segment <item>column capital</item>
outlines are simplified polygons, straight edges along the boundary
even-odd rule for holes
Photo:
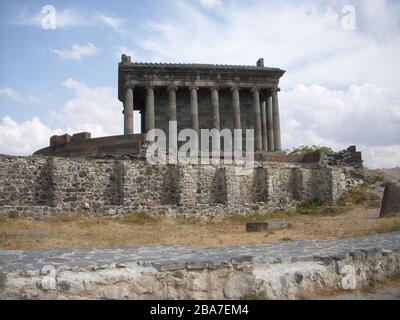
[[[217,84],[214,85],[209,87],[210,92],[211,91],[216,90],[218,91],[220,88],[221,87]]]
[[[126,89],[130,89],[134,90],[135,88],[135,86],[127,84],[125,84],[125,89],[128,90]]]
[[[270,97],[271,96],[271,92],[269,90],[265,89],[260,89],[260,98],[262,99],[266,99]]]
[[[260,90],[259,86],[256,85],[252,87],[251,90],[252,94],[254,92],[260,92]]]
[[[241,91],[240,90],[242,89],[238,86],[240,85],[233,85],[235,86],[231,86],[230,89],[231,92],[235,90]]]
[[[279,92],[282,90],[278,87],[274,88],[271,88],[270,91],[272,93]]]
[[[167,86],[167,90],[169,91],[173,90],[176,91],[178,90],[178,86],[177,88],[176,84],[172,83]]]
[[[188,87],[190,91],[194,90],[198,91],[199,89],[200,88],[195,85],[191,85]]]
[[[145,86],[145,89],[148,90],[150,89],[155,90],[156,88],[156,86],[152,84],[149,84]]]

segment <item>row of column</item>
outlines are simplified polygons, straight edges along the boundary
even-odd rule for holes
[[[260,90],[257,86],[252,89],[255,138],[255,149],[267,151],[281,151],[281,145],[280,122],[279,110],[278,93],[279,89],[274,89],[267,93],[262,95],[262,101],[260,101]],[[126,93],[124,107],[124,134],[133,134],[133,112],[134,108],[133,101],[133,93],[134,87],[128,87]],[[154,86],[146,86],[146,106],[145,110],[146,130],[148,131],[155,128],[154,97]],[[192,129],[199,131],[198,99],[197,94],[199,88],[195,86],[190,86],[190,108]],[[212,117],[212,128],[220,130],[220,123],[219,90],[218,86],[210,88],[211,95]],[[241,129],[240,100],[239,87],[232,87],[230,90],[232,95],[233,117],[234,129]],[[176,96],[177,86],[172,84],[167,87],[169,94],[169,121],[177,121],[177,107]],[[176,130],[172,130],[175,132],[170,132],[170,139],[176,142],[177,134]]]

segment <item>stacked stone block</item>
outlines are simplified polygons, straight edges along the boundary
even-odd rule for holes
[[[329,166],[321,164],[256,162],[254,169],[232,164],[208,165],[149,165],[143,160],[93,159],[38,157],[22,157],[0,156],[0,214],[7,214],[13,209],[26,216],[26,212],[34,212],[34,216],[43,213],[56,213],[84,211],[91,214],[101,214],[118,215],[130,212],[168,213],[174,216],[193,214],[198,215],[219,215],[227,212],[250,213],[256,210],[265,213],[293,207],[299,201],[316,198],[326,201],[334,201],[350,188],[345,172],[349,168],[340,166]]]

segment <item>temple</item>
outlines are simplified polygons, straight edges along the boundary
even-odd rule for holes
[[[118,97],[124,107],[124,135],[134,134],[133,110],[140,110],[142,122],[141,129],[143,134],[156,127],[168,133],[169,127],[169,121],[177,121],[177,131],[187,128],[191,128],[197,131],[201,129],[254,129],[254,149],[258,151],[273,152],[282,150],[281,140],[278,95],[279,89],[279,81],[285,72],[281,69],[265,67],[263,58],[259,59],[255,66],[216,65],[204,64],[170,64],[148,63],[132,63],[130,56],[122,55],[122,61],[119,65],[119,76]],[[170,132],[169,136],[175,137],[177,132]]]
[[[146,141],[146,134],[152,129],[161,129],[170,137],[176,141],[180,130],[190,128],[200,133],[201,129],[231,129],[243,129],[242,144],[246,144],[244,134],[246,129],[254,129],[254,149],[256,154],[261,155],[257,160],[265,160],[272,157],[275,161],[286,154],[282,151],[278,95],[280,78],[284,75],[285,71],[278,68],[264,67],[264,58],[260,58],[254,66],[197,64],[140,63],[131,61],[131,57],[123,54],[118,67],[118,98],[123,103],[124,126],[124,134],[120,136],[104,137],[92,139],[89,132],[51,137],[49,147],[37,151],[34,155],[67,156],[102,156],[112,154],[121,155],[138,154]],[[139,111],[141,116],[141,134],[135,134],[134,121],[134,111]],[[220,139],[218,143],[222,143],[220,149],[224,141]]]

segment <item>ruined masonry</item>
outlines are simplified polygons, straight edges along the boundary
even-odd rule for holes
[[[341,160],[337,160],[337,153],[330,157],[323,155],[319,161],[310,163],[300,162],[256,162],[255,169],[242,175],[237,165],[149,165],[144,160],[92,159],[35,156],[29,157],[0,156],[0,214],[7,216],[14,215],[40,217],[44,215],[83,211],[87,213],[113,217],[129,212],[146,212],[156,214],[165,214],[175,217],[221,216],[230,213],[246,214],[255,212],[266,213],[295,206],[298,201],[316,198],[328,201],[335,201],[344,193],[363,182],[362,162],[354,159],[354,154],[351,150],[342,153]]]
[[[314,198],[333,202],[346,192],[363,182],[362,154],[353,147],[338,153],[328,155],[316,152],[300,156],[291,156],[282,151],[278,99],[279,81],[285,72],[281,69],[265,67],[263,58],[259,60],[256,66],[231,66],[223,65],[134,63],[124,54],[118,68],[119,85],[118,96],[123,105],[124,121],[124,135],[94,138],[88,132],[51,137],[49,147],[39,150],[31,157],[0,156],[0,216],[31,216],[39,218],[45,215],[83,211],[88,214],[116,217],[126,213],[141,212],[169,215],[173,217],[214,217],[234,213],[245,214],[257,212],[265,213],[292,208],[297,202]],[[198,164],[150,165],[143,157],[150,142],[146,141],[146,133],[153,128],[163,129],[175,141],[179,129],[191,128],[197,131],[201,129],[254,129],[254,154],[246,154],[246,160],[255,160],[255,166],[251,170],[243,168],[240,164]],[[133,135],[133,110],[141,111],[142,133]],[[221,137],[217,144],[222,150],[224,141]]]

